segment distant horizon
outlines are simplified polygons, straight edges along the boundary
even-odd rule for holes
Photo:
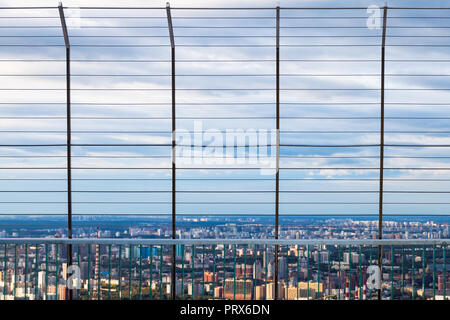
[[[100,214],[98,215],[73,215],[73,221],[112,220],[120,220],[140,222],[144,220],[166,220],[171,223],[171,215],[144,215],[140,214],[132,215],[112,215]],[[379,217],[374,215],[367,216],[361,215],[280,215],[279,218],[283,220],[363,220],[372,220],[378,222]],[[262,220],[266,221],[275,219],[275,217],[270,215],[231,215],[178,215],[177,218],[178,223],[182,223],[184,219],[195,220],[208,219],[209,221],[220,220],[242,220],[249,219]],[[432,221],[434,220],[446,223],[450,223],[448,215],[383,215],[383,222],[390,221],[402,221],[406,222],[423,221]],[[0,220],[19,220],[24,219],[29,220],[30,218],[35,221],[40,220],[58,220],[67,221],[67,216],[63,215],[42,215],[38,216],[34,215],[0,215]]]

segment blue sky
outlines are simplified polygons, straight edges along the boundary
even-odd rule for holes
[[[381,30],[366,29],[366,10],[281,10],[281,144],[324,145],[379,144],[380,61]],[[72,28],[73,21],[69,18],[72,53],[72,116],[73,144],[169,144],[171,127],[170,118],[170,50],[165,10],[81,10],[81,29]],[[173,9],[173,15],[177,48],[177,128],[193,128],[193,118],[227,117],[229,119],[203,119],[203,129],[273,129],[275,112],[275,10],[228,11],[184,10]],[[65,81],[65,52],[57,9],[45,10],[0,10],[0,45],[0,88],[29,90],[0,90],[0,121],[2,144],[65,144],[65,90]],[[449,46],[450,11],[389,10],[386,56],[386,144],[450,145],[450,94],[450,68]],[[326,148],[281,147],[280,167],[285,168],[280,171],[281,214],[378,214],[378,147]],[[74,191],[161,191],[153,193],[73,193],[74,212],[78,214],[169,214],[171,209],[171,191],[170,170],[117,170],[104,168],[126,167],[131,168],[170,168],[170,147],[100,147],[74,146],[73,168],[97,167],[101,170],[73,169]],[[274,210],[274,176],[262,175],[256,170],[177,170],[177,191],[207,190],[211,193],[178,192],[178,214],[272,214]],[[390,191],[450,191],[450,170],[393,170],[387,168],[430,168],[449,167],[449,148],[385,147],[385,214],[449,214],[448,193],[390,193]],[[2,169],[0,179],[62,179],[58,180],[0,180],[0,190],[59,191],[55,192],[0,193],[0,213],[26,213],[43,214],[66,212],[65,147],[0,147],[0,167],[11,168],[35,166],[63,168],[46,170]],[[186,1],[171,1],[171,7],[209,6],[274,7],[277,3],[272,1]],[[378,1],[281,1],[281,7],[366,6],[385,3]],[[120,6],[126,3],[119,1],[66,1],[64,6]],[[390,1],[388,6],[442,6],[441,1]],[[291,191],[369,191],[365,193],[295,193]],[[0,1],[0,6],[29,6],[29,1]],[[33,6],[57,6],[57,1],[33,1]],[[126,1],[127,6],[149,6],[149,1]],[[388,179],[440,179],[440,181],[393,181]],[[213,194],[212,190],[243,191],[238,193]],[[88,18],[99,17],[148,17],[143,19]],[[151,6],[166,6],[164,1],[152,1]],[[144,60],[148,62],[117,62],[117,60]],[[95,90],[100,89],[133,89],[133,91]],[[101,178],[129,180],[80,180]],[[145,47],[122,47],[125,45],[145,45]],[[209,19],[215,16],[235,19]],[[216,38],[220,36],[239,36],[235,38]],[[54,37],[19,37],[29,35]],[[37,45],[24,47],[11,45]],[[347,62],[329,60],[353,60]]]

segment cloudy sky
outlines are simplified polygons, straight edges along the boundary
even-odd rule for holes
[[[88,6],[143,6],[164,7],[166,1],[64,1],[69,28],[72,64],[72,150],[74,213],[79,214],[169,214],[171,209],[171,160],[171,109],[170,46],[165,9],[87,9]],[[280,65],[281,107],[280,191],[281,214],[332,214],[378,215],[380,84],[381,29],[367,29],[367,9],[331,10],[281,9]],[[30,1],[0,1],[0,141],[0,214],[65,214],[66,162],[65,50],[56,1],[33,1],[31,5],[54,8],[21,10],[4,8],[14,6],[30,6]],[[449,148],[438,145],[450,145],[450,54],[450,10],[412,10],[390,9],[388,13],[386,48],[385,144],[385,213],[392,215],[427,215],[448,214],[450,182]],[[275,10],[189,10],[176,8],[209,7],[245,7],[274,8],[276,1],[171,1],[176,46],[177,128],[192,130],[196,120],[203,130],[273,130],[275,126]],[[256,168],[242,170],[243,165],[205,164],[184,164],[177,172],[177,213],[182,214],[274,214],[274,175],[264,175]],[[385,3],[381,1],[280,1],[281,7],[366,7]],[[442,1],[389,1],[388,7],[442,6]],[[259,150],[246,149],[245,156],[254,156]],[[201,144],[214,144],[206,136]],[[196,148],[194,154],[202,154],[201,148]]]

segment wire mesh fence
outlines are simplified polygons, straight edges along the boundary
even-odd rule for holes
[[[279,256],[278,282],[275,282],[275,247],[263,241],[230,241],[223,243],[214,240],[207,242],[183,240],[177,244],[175,298],[187,300],[275,300],[275,285],[278,284],[278,299],[297,300],[377,300],[377,291],[370,284],[368,269],[372,265],[376,265],[379,246],[370,239],[357,244],[328,241],[323,244],[308,244],[304,241],[295,241],[290,245],[279,245]],[[0,252],[2,257],[0,271],[3,290],[0,295],[3,300],[22,299],[66,300],[68,289],[74,289],[74,300],[171,299],[172,246],[153,240],[152,244],[131,240],[129,244],[91,239],[80,243],[73,241],[73,257],[76,280],[72,276],[67,281],[67,246],[59,241],[40,243],[35,241],[16,240],[2,243]],[[446,299],[448,282],[446,252],[448,245],[445,241],[424,242],[410,241],[400,245],[394,240],[382,247],[382,299],[398,300]]]

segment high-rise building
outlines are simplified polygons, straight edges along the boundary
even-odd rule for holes
[[[218,280],[218,273],[213,274],[215,273],[209,271],[205,271],[204,276],[204,281],[207,282],[217,282]]]
[[[360,256],[359,253],[352,252],[351,255],[351,262],[352,264],[359,263]],[[347,263],[347,265],[350,261],[350,253],[348,252],[344,252],[343,257],[344,263]],[[363,254],[361,254],[361,261],[362,263],[365,262],[365,255]]]
[[[253,275],[253,270],[252,265],[240,264],[238,265],[236,265],[236,276],[239,277],[252,277]]]
[[[267,277],[269,280],[273,280],[274,276],[275,266],[274,261],[270,261],[270,262],[267,266]]]
[[[256,260],[253,266],[253,278],[258,280],[261,279],[262,279],[262,269],[261,262],[258,260]]]
[[[298,290],[298,288],[294,286],[289,286],[285,287],[285,298],[288,300],[298,300],[296,299],[300,297],[300,290]]]
[[[215,287],[214,292],[214,298],[217,299],[223,298],[223,287]]]
[[[255,291],[255,300],[263,300],[265,296],[264,295],[264,285],[258,285],[260,286],[256,286]]]
[[[64,285],[59,285],[58,288],[58,299],[61,300],[66,300],[67,298],[67,287]]]
[[[299,297],[300,297],[304,298],[309,296],[311,298],[318,297],[316,296],[324,291],[324,288],[322,283],[317,284],[317,281],[310,281],[308,282],[298,282],[297,286],[299,290]]]
[[[253,296],[253,280],[247,279],[248,280],[240,279],[235,280],[233,279],[226,279],[225,283],[225,287],[224,298],[232,300],[251,300]]]
[[[438,290],[444,290],[444,283],[445,279],[443,275],[438,275]]]
[[[88,278],[88,262],[86,261],[82,261],[80,265],[80,275],[82,280],[87,280]]]
[[[198,284],[189,284],[188,287],[188,295],[196,297],[202,293],[202,286]]]
[[[46,275],[45,271],[39,271],[38,274],[38,287],[43,291],[45,290],[46,280],[45,273]]]
[[[62,268],[61,275],[64,280],[68,279],[67,278],[67,263],[62,263]]]
[[[285,279],[287,275],[287,260],[285,257],[281,257],[280,256],[278,266],[279,264],[278,277],[280,279]]]
[[[273,262],[274,257],[273,253],[266,250],[264,253],[263,258],[263,266],[269,265],[272,260]]]
[[[266,299],[269,300],[274,300],[275,298],[275,283],[271,282],[266,284]],[[283,285],[284,284],[280,283],[278,285],[278,291],[279,297],[277,298],[281,298],[283,295],[284,297],[283,289]]]

